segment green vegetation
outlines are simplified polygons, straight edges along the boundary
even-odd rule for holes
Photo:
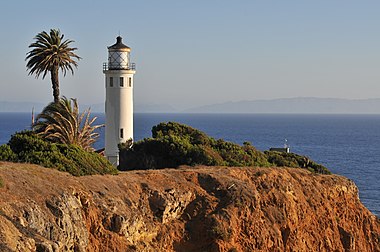
[[[305,168],[311,171],[316,173],[327,174],[331,174],[331,172],[325,167],[321,165],[316,163],[305,156],[301,156],[293,153],[289,153],[270,151],[266,151],[263,153],[265,153],[267,157],[269,162],[279,167],[288,167]]]
[[[116,174],[117,171],[105,158],[94,152],[88,152],[76,145],[61,144],[49,142],[43,139],[32,131],[22,131],[24,132],[13,134],[8,144],[0,146],[0,156],[2,161],[12,161],[37,164],[49,168],[53,168],[70,173],[75,176],[98,174]]]
[[[117,169],[110,164],[106,159],[97,153],[93,152],[92,145],[100,135],[94,131],[104,125],[92,125],[97,117],[90,119],[90,111],[87,110],[80,114],[76,99],[69,100],[64,97],[57,103],[50,103],[37,117],[37,121],[33,126],[33,131],[24,131],[13,135],[8,143],[0,146],[0,160],[6,161],[30,163],[37,164],[49,168],[53,168],[70,173],[75,176],[98,174],[117,174]]]
[[[169,167],[176,167],[180,165],[204,165],[213,166],[217,165],[226,166],[269,166],[265,156],[262,152],[258,151],[252,146],[242,146],[221,140],[216,140],[208,136],[202,132],[189,126],[173,122],[161,123],[152,128],[152,138],[145,139],[137,142],[130,148],[128,144],[119,146],[120,150],[120,164],[119,169],[123,170],[136,169],[153,169]]]
[[[92,125],[97,117],[90,118],[90,109],[86,110],[80,114],[77,99],[60,98],[59,89],[59,80],[58,76],[60,68],[65,76],[68,71],[74,73],[73,67],[77,67],[77,60],[81,58],[73,52],[78,49],[68,46],[74,41],[70,40],[64,40],[64,35],[59,30],[51,29],[49,34],[44,31],[36,35],[35,42],[28,47],[33,49],[27,53],[27,67],[30,75],[35,74],[37,79],[41,74],[43,80],[49,72],[51,78],[54,101],[44,108],[41,114],[37,115],[37,122],[32,125],[33,131],[26,131],[14,134],[6,145],[0,145],[0,160],[7,161],[31,163],[68,172],[76,176],[96,174],[116,174],[117,170],[103,157],[93,151],[92,145],[100,135],[95,131],[104,125]]]
[[[17,155],[13,152],[8,144],[2,144],[4,145],[0,145],[0,160],[7,161],[16,161],[17,159]]]
[[[81,58],[73,52],[78,49],[69,47],[73,40],[64,40],[64,35],[60,33],[60,31],[55,29],[51,29],[49,34],[44,31],[37,34],[34,38],[35,42],[29,45],[29,48],[34,48],[28,52],[25,60],[28,60],[26,67],[29,71],[29,75],[35,74],[37,79],[42,73],[42,79],[44,79],[48,72],[50,74],[53,91],[54,102],[59,103],[59,70],[60,68],[65,76],[68,70],[73,74],[74,73],[73,66],[77,68],[77,63],[75,59],[79,60]]]
[[[96,141],[100,134],[94,131],[105,125],[92,125],[97,118],[96,117],[90,118],[90,108],[79,114],[79,107],[76,99],[69,99],[62,97],[57,104],[53,102],[46,106],[40,114],[36,117],[37,122],[33,126],[33,130],[44,139],[48,140],[55,143],[70,144],[77,145],[88,151],[93,151],[92,144]],[[70,102],[73,101],[73,104]]]
[[[246,141],[243,146],[220,139],[216,140],[208,136],[202,132],[186,125],[172,122],[160,123],[152,128],[152,138],[147,138],[137,142],[132,145],[130,141],[119,146],[120,152],[120,170],[144,169],[157,169],[169,167],[175,168],[181,165],[234,166],[259,166],[263,167],[276,166],[283,166],[303,168],[320,173],[329,173],[326,168],[313,162],[306,157],[291,153],[267,152],[264,153],[258,150]]]
[[[4,182],[2,178],[0,176],[0,188],[3,188],[4,186]]]

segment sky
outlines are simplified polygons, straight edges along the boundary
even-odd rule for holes
[[[342,98],[355,99],[380,98],[380,1],[328,0],[309,1],[301,0],[239,0],[235,1],[215,0],[170,0],[110,1],[84,0],[48,1],[44,0],[24,1],[13,0],[0,2],[0,101],[22,101],[47,103],[53,100],[49,75],[44,80],[28,75],[25,58],[34,37],[39,32],[57,28],[68,38],[75,41],[72,45],[79,49],[75,52],[82,57],[74,75],[60,76],[61,94],[67,97],[77,98],[80,104],[95,104],[104,102],[105,92],[102,65],[107,59],[107,46],[114,44],[119,33],[123,38],[123,42],[132,48],[131,57],[137,68],[134,84],[134,101],[138,104],[166,104],[180,110],[203,105],[233,101],[302,97]]]

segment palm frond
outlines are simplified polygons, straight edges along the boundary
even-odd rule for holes
[[[26,67],[29,75],[34,75],[38,79],[42,74],[42,79],[44,79],[48,73],[52,73],[57,70],[56,75],[58,75],[58,69],[60,69],[65,77],[67,72],[74,74],[74,67],[77,68],[78,64],[77,62],[82,58],[73,52],[78,49],[69,45],[75,41],[68,39],[64,40],[64,35],[57,29],[51,29],[49,33],[43,31],[37,34],[34,38],[35,41],[29,45],[30,50],[25,59],[27,62]],[[59,91],[59,83],[58,78],[55,82],[52,79],[52,85]],[[59,93],[54,97],[57,97],[56,101],[58,101]]]
[[[90,118],[90,108],[79,114],[79,107],[76,99],[68,99],[64,97],[57,103],[53,102],[46,106],[41,113],[36,117],[36,121],[32,129],[38,134],[51,141],[66,144],[75,144],[80,146],[87,151],[93,151],[92,144],[96,142],[97,138],[99,137],[99,133],[95,131],[104,126],[103,124],[99,125],[93,125],[97,117]]]

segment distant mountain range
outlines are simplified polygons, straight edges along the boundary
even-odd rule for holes
[[[266,100],[257,100],[247,101],[227,102],[196,107],[189,109],[180,111],[167,104],[136,104],[134,109],[136,113],[282,113],[305,114],[380,114],[380,98],[376,99],[348,99],[326,98],[303,97],[297,98],[289,98]],[[37,113],[42,110],[46,104],[29,102],[0,102],[0,112],[31,112],[33,106]],[[83,109],[90,107],[92,112],[104,113],[104,103],[99,104],[85,105],[79,106]]]
[[[0,112],[31,112],[33,108],[36,113],[39,113],[47,104],[32,102],[18,102],[0,101]],[[169,113],[180,112],[172,107],[172,106],[164,104],[135,104],[134,109],[135,113]],[[81,111],[90,107],[92,112],[97,113],[104,113],[105,107],[105,103],[99,103],[97,104],[93,104],[89,105],[83,104],[79,104]]]
[[[36,113],[40,113],[43,109],[47,104],[40,103],[34,102],[18,102],[0,101],[0,112],[31,112],[33,108]],[[91,111],[94,112],[104,112],[104,104],[96,104],[92,105],[80,105],[80,109],[86,109],[91,106]]]
[[[33,102],[16,102],[0,101],[0,112],[31,112],[33,108],[37,112],[42,111],[42,110],[45,105],[45,104]]]
[[[183,112],[192,113],[294,113],[301,114],[305,113],[331,114],[380,114],[380,99],[359,99],[355,100],[347,99],[325,98],[303,97],[298,98],[288,98],[268,100],[260,100],[246,101],[230,102],[215,104],[192,108]]]

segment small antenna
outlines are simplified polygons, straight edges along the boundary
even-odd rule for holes
[[[120,37],[120,31],[119,29],[118,34]]]

